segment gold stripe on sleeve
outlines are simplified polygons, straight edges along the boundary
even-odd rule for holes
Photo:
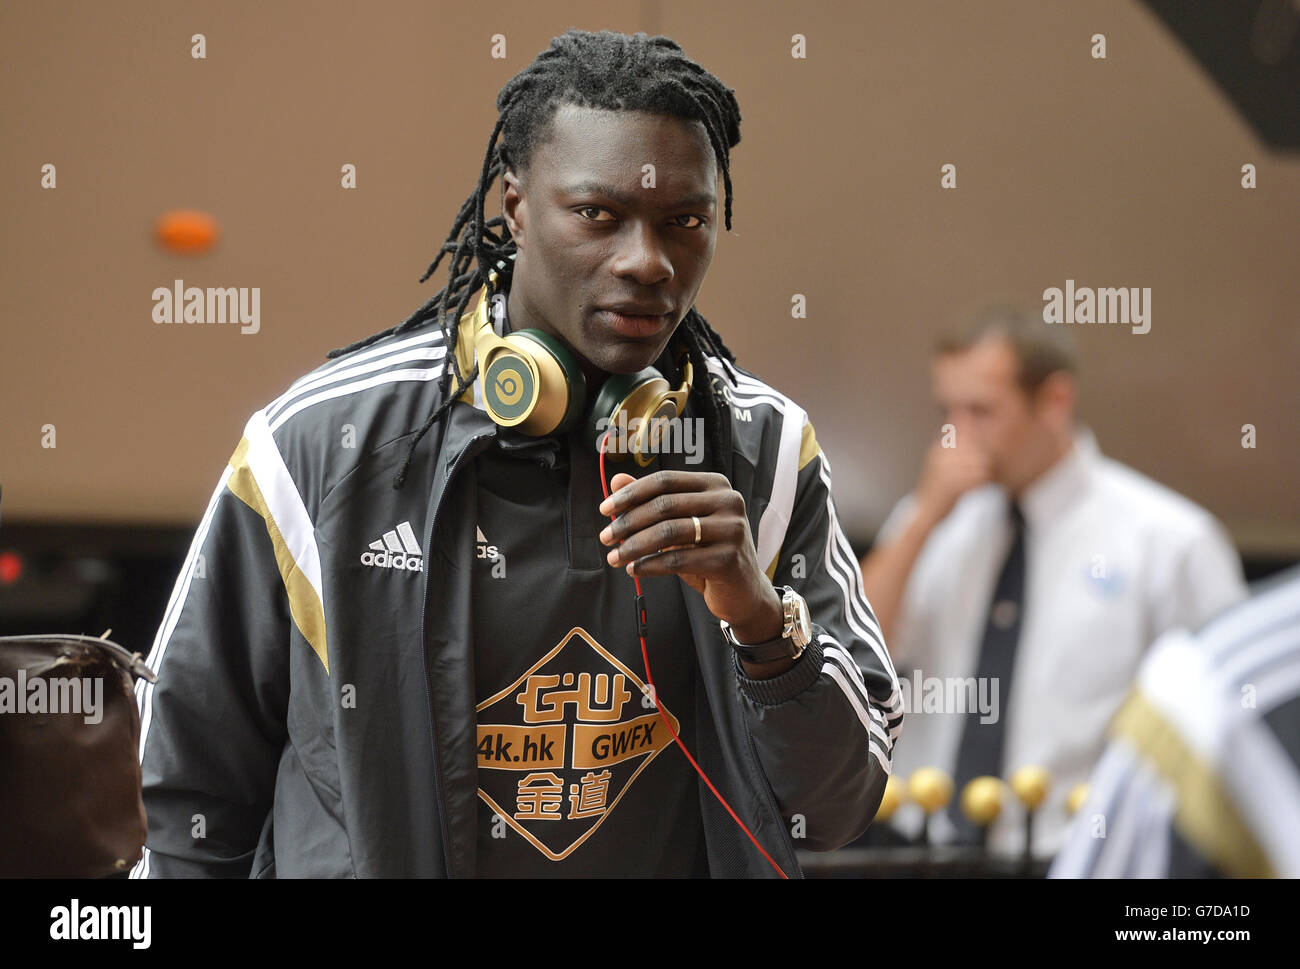
[[[799,471],[821,451],[820,446],[816,439],[812,422],[807,420],[802,427],[802,438],[798,466]]]
[[[1110,726],[1112,735],[1125,738],[1159,773],[1175,789],[1176,803],[1173,822],[1190,844],[1230,877],[1274,877],[1269,861],[1211,766],[1194,752],[1169,720],[1138,690],[1134,689]]]
[[[321,600],[308,579],[300,570],[291,553],[272,514],[247,460],[249,441],[244,437],[229,460],[232,471],[227,485],[235,495],[262,517],[271,540],[277,564],[287,595],[291,614],[295,624],[329,673],[325,623]]]

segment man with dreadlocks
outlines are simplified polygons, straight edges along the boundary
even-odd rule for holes
[[[898,683],[832,502],[830,466],[803,408],[739,364],[694,305],[715,249],[718,174],[724,182],[726,228],[732,219],[729,152],[741,139],[735,94],[665,37],[568,30],[502,89],[481,176],[423,281],[450,255],[448,284],[401,324],[340,350],[249,420],[193,542],[149,659],[159,681],[140,688],[142,772],[150,835],[135,876],[799,875],[796,847],[830,851],[860,836],[880,803],[902,717]],[[703,456],[662,448],[625,422],[631,412],[707,429]],[[500,177],[502,216],[484,219],[485,197]],[[607,480],[605,468],[631,451],[637,459]]]

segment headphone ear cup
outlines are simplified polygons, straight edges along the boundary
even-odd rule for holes
[[[539,329],[529,328],[512,332],[504,338],[517,352],[531,354],[543,378],[535,393],[541,397],[534,412],[544,416],[542,425],[529,429],[527,420],[521,427],[527,433],[540,436],[567,430],[582,414],[586,400],[586,377],[570,351],[555,338]],[[552,375],[558,373],[559,380],[546,380],[548,370]],[[554,366],[548,367],[544,358],[550,359]]]
[[[633,374],[609,374],[604,381],[595,399],[586,425],[585,442],[589,451],[596,451],[604,432],[607,428],[613,437],[616,431],[616,421],[619,405],[629,398],[637,389],[654,380],[664,380],[655,367],[648,367]],[[615,449],[609,454],[617,460],[625,455],[627,451]],[[608,428],[599,427],[603,418]],[[629,414],[626,420],[630,423],[634,415]],[[631,442],[624,442],[623,448],[627,448]]]

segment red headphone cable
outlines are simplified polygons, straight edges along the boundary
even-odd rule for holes
[[[639,636],[646,676],[657,711],[674,740],[711,791],[763,856],[776,870],[783,879],[789,879],[786,874],[763,847],[719,792],[688,750],[673,728],[662,707],[649,667],[647,646],[645,637],[646,615],[638,576],[633,575],[637,596],[637,605]],[[599,445],[599,460],[602,491],[606,499],[610,497],[605,475],[605,444],[610,432],[607,428],[602,436]],[[616,515],[610,514],[611,522],[616,521]]]

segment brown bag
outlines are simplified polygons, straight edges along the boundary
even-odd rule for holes
[[[81,635],[52,634],[0,637],[0,877],[94,878],[127,872],[141,856],[147,830],[138,757],[140,723],[133,678],[157,679],[139,656],[110,641]]]

